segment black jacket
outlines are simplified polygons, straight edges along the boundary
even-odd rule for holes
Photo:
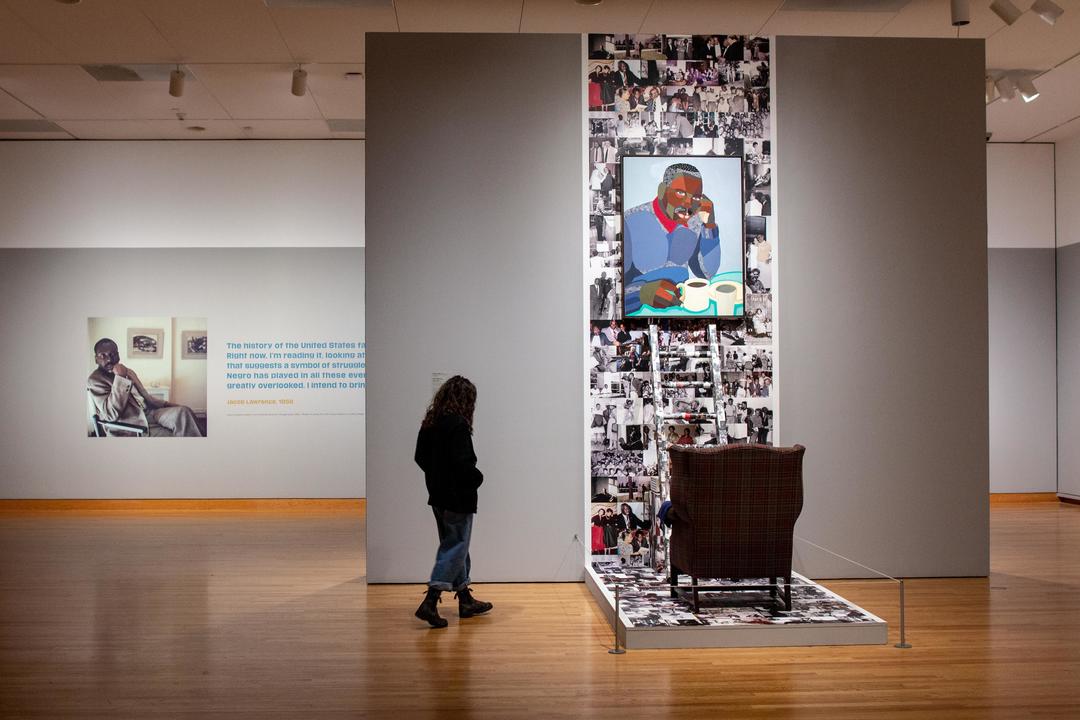
[[[476,466],[477,459],[472,446],[470,429],[466,420],[458,415],[446,415],[441,417],[429,428],[419,430],[414,458],[416,463],[424,472],[429,495],[428,504],[441,509],[462,513],[475,513],[477,509],[477,488],[483,483],[483,476]]]

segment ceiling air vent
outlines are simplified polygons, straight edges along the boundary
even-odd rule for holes
[[[0,119],[0,133],[48,133],[52,132],[61,133],[67,133],[64,129],[50,121],[43,119],[5,120]]]
[[[342,8],[365,9],[393,8],[393,0],[264,0],[265,5],[270,8]]]
[[[786,0],[781,7],[781,11],[824,12],[860,12],[893,13],[898,12],[905,7],[910,4],[911,0]]]
[[[363,119],[328,119],[327,123],[331,132],[350,133],[361,133],[365,132],[367,122]]]
[[[161,64],[135,64],[127,65],[106,64],[102,65],[81,65],[86,72],[100,82],[121,82],[168,81],[170,73],[177,66]]]

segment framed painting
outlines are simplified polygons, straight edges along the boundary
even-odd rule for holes
[[[163,358],[164,330],[159,328],[127,328],[127,356],[131,359],[158,359]]]
[[[743,159],[737,156],[623,156],[621,169],[623,209],[623,314],[628,317],[660,316],[669,317],[739,317],[743,316],[744,276],[744,242]]]
[[[201,359],[205,360],[207,356],[207,332],[204,330],[184,330],[181,334],[181,345],[182,359]]]

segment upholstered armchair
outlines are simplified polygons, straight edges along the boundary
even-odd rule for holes
[[[777,596],[777,578],[784,579],[783,605],[786,610],[792,609],[790,595],[793,529],[803,505],[802,464],[805,448],[799,445],[787,449],[753,444],[732,444],[713,447],[670,446],[670,489],[672,530],[669,544],[672,596],[680,574],[690,574],[695,612],[699,609],[698,578],[743,580],[768,578],[769,585],[738,585],[703,588],[710,590],[769,590],[773,598]]]

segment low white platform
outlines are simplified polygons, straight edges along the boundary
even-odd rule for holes
[[[615,565],[594,567],[586,567],[586,582],[609,622],[615,623],[615,585],[621,587],[618,629],[623,645],[629,649],[652,649],[886,644],[888,637],[888,627],[885,621],[803,576],[793,575],[792,612],[777,611],[767,600],[767,593],[761,593],[757,598],[739,599],[748,593],[702,593],[701,612],[696,615],[688,600],[670,598],[665,578],[645,568],[621,568]]]

